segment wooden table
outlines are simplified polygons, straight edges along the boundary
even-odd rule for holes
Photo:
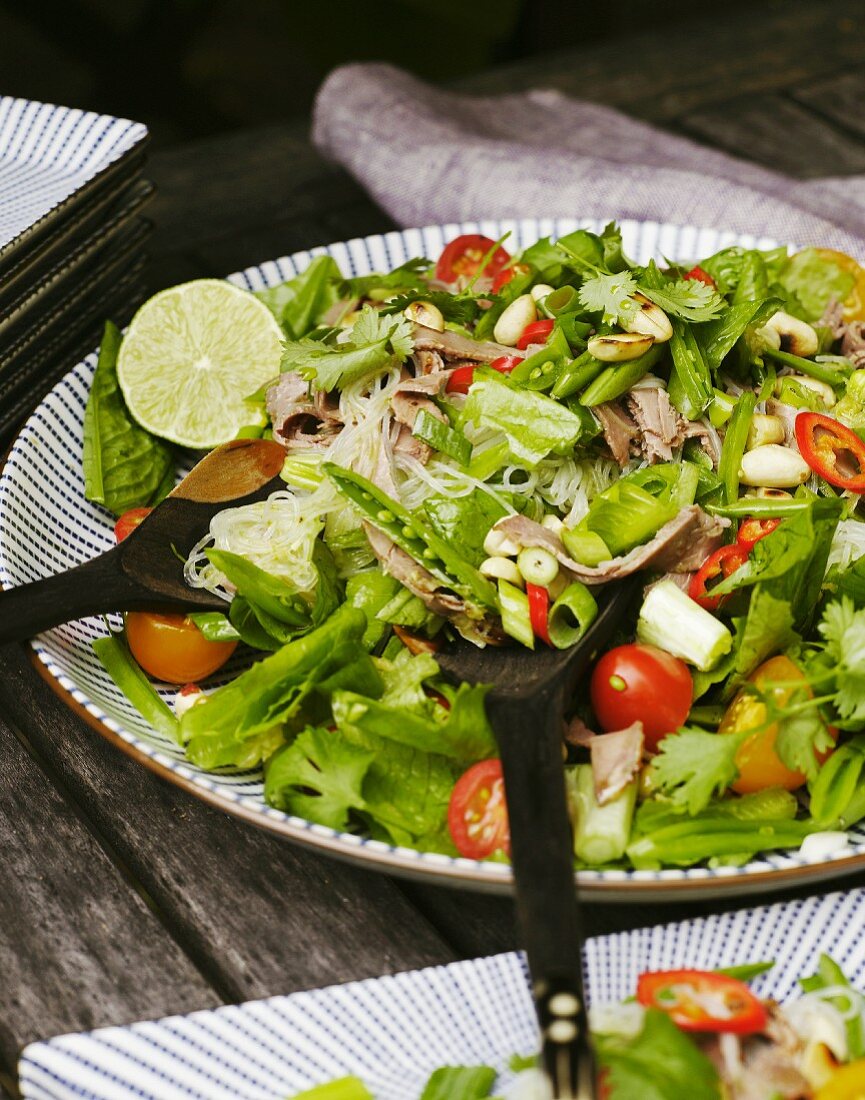
[[[0,704],[0,1095],[15,1096],[15,1061],[23,1043],[53,1034],[264,996],[509,949],[517,944],[510,901],[412,884],[332,861],[236,822],[160,780],[113,748],[61,704],[32,668],[23,647],[5,647]],[[684,24],[660,33],[648,29],[611,45],[491,71],[464,83],[466,90],[487,93],[545,84],[610,104],[667,127],[801,177],[865,171],[865,38],[858,31],[862,0],[798,0],[763,4],[748,14]],[[249,130],[153,154],[149,172],[160,190],[151,212],[157,223],[150,277],[152,290],[197,275],[219,275],[296,249],[391,228],[390,221],[343,172],[326,163],[309,147],[304,124]],[[683,908],[592,907],[587,920],[595,932],[677,917]]]

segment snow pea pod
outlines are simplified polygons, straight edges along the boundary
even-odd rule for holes
[[[800,373],[827,383],[833,386],[843,385],[853,369],[852,364],[848,367],[841,365],[832,366],[824,364],[786,352],[769,348],[764,351],[764,356],[794,369]]]
[[[754,855],[761,851],[798,847],[809,833],[818,828],[813,822],[784,819],[768,819],[749,821],[732,819],[715,814],[686,816],[680,824],[667,825],[633,841],[627,849],[627,855],[635,868],[653,868],[669,864],[680,866],[687,866],[715,857]]]
[[[618,398],[629,390],[648,373],[663,355],[663,344],[654,344],[641,356],[631,361],[608,367],[589,385],[581,396],[581,404],[588,407],[595,406]]]
[[[729,422],[722,447],[719,464],[718,473],[723,483],[724,503],[730,505],[737,499],[739,487],[739,471],[757,398],[753,392],[745,391],[739,398]]]
[[[810,808],[812,816],[823,825],[834,824],[846,818],[846,813],[856,793],[865,763],[865,735],[860,735],[835,751],[824,763],[810,787]]]
[[[450,588],[480,611],[478,604],[494,609],[498,607],[496,589],[476,568],[433,531],[426,521],[417,514],[409,511],[361,475],[332,463],[323,463],[323,469],[338,489],[357,509],[364,519],[387,536],[395,544],[443,584]]]
[[[565,367],[557,379],[551,391],[551,397],[558,399],[562,399],[578,392],[593,381],[605,368],[605,364],[590,353],[585,351]]]

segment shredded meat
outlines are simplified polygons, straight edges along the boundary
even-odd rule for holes
[[[846,324],[841,339],[841,351],[851,362],[857,368],[865,367],[865,321],[855,320]]]
[[[623,467],[627,464],[631,456],[631,451],[637,441],[637,426],[624,409],[615,402],[607,402],[592,409],[601,426],[604,439],[615,460]]]
[[[695,438],[699,440],[701,448],[711,460],[713,468],[717,469],[720,461],[721,451],[720,439],[716,430],[710,425],[702,421],[685,421],[683,432],[683,439]]]
[[[415,367],[415,374],[419,376],[439,373],[445,369],[445,364],[443,358],[439,352],[435,350],[423,349],[418,350],[416,349],[411,357]]]
[[[596,735],[589,743],[596,798],[600,805],[610,802],[620,794],[636,775],[641,765],[644,741],[643,722],[638,721],[623,730]]]
[[[843,317],[843,305],[833,297],[827,303],[822,315],[816,323],[816,327],[828,328],[832,332],[833,339],[837,340],[841,338],[844,334],[846,327]]]
[[[557,534],[521,515],[511,515],[497,522],[495,528],[512,538],[514,542],[525,547],[542,547],[554,554],[562,565],[577,579],[588,585],[603,584],[647,568],[678,573],[695,571],[719,545],[724,530],[730,521],[707,515],[697,504],[681,509],[679,514],[662,527],[649,542],[623,555],[594,567],[586,566],[570,558]]]
[[[447,370],[417,378],[407,378],[399,382],[391,396],[391,405],[395,419],[400,423],[413,429],[418,413],[423,409],[443,423],[447,423],[447,418],[431,398],[442,393],[452,372]]]
[[[399,424],[392,446],[394,455],[403,455],[418,461],[423,465],[427,464],[432,456],[432,448],[422,440],[416,437],[408,426],[404,424]]]
[[[436,351],[448,362],[455,359],[473,362],[491,362],[503,356],[515,356],[521,358],[525,357],[525,352],[490,341],[477,341],[452,331],[439,332],[415,323],[413,335],[415,352],[422,351]]]
[[[778,1010],[774,1002],[765,1002],[770,1016],[764,1032],[757,1035],[742,1037],[732,1035],[708,1036],[701,1042],[701,1048],[715,1065],[727,1089],[725,1095],[731,1100],[765,1100],[769,1097],[785,1100],[808,1100],[814,1095],[810,1084],[797,1068],[797,1060],[802,1048],[802,1042]]]
[[[648,388],[634,388],[627,395],[627,405],[639,432],[638,442],[647,462],[672,461],[674,447],[681,446],[684,440],[686,423],[672,406],[667,391],[659,386]]]
[[[283,373],[277,382],[268,389],[266,396],[266,410],[273,424],[274,438],[288,450],[322,448],[329,446],[342,424],[338,409],[331,397],[323,392],[318,392],[310,400],[308,383],[297,372],[289,371]]]

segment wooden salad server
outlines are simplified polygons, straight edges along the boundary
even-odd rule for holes
[[[443,672],[451,681],[493,684],[486,707],[500,750],[510,827],[511,852],[518,918],[531,976],[542,1041],[542,1062],[552,1085],[554,1100],[592,1100],[595,1096],[595,1068],[590,1044],[582,977],[582,933],[575,878],[572,832],[567,810],[562,745],[564,707],[591,660],[608,641],[630,606],[636,583],[633,579],[599,590],[599,613],[583,637],[571,649],[479,648],[459,640],[435,655]]]
[[[0,592],[0,643],[24,639],[59,624],[94,614],[128,610],[175,611],[226,611],[227,603],[206,590],[190,588],[182,578],[185,558],[198,540],[207,533],[212,516],[228,506],[240,506],[264,499],[283,484],[279,478],[286,452],[277,442],[243,438],[226,444],[207,454],[178,485],[123,542],[102,555],[62,573]]]

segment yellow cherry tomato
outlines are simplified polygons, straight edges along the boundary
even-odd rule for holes
[[[853,287],[843,304],[843,319],[848,322],[854,320],[865,320],[865,269],[852,257],[843,252],[824,248],[817,248],[813,251],[823,260],[833,262],[844,271],[848,272],[854,276],[855,282]]]
[[[728,708],[719,727],[719,733],[737,733],[753,729],[753,735],[745,739],[736,754],[735,761],[739,774],[731,788],[740,794],[751,793],[772,787],[780,787],[793,792],[805,784],[806,776],[800,772],[789,769],[781,760],[774,749],[779,725],[775,722],[767,722],[767,707],[759,698],[743,689],[734,699]],[[776,656],[763,663],[752,675],[749,680],[763,691],[771,691],[772,700],[779,706],[787,705],[799,682],[806,680],[804,675],[794,663],[785,656]],[[808,697],[812,696],[811,688],[805,687]],[[777,682],[779,686],[770,688],[772,682]]]
[[[859,1060],[839,1068],[832,1076],[831,1079],[818,1090],[815,1095],[815,1100],[865,1100],[865,1060]]]
[[[128,612],[125,617],[126,636],[131,653],[143,670],[155,678],[169,683],[184,684],[201,680],[220,668],[234,652],[237,642],[215,642],[206,640],[194,623],[183,615],[161,614],[146,612]]]

